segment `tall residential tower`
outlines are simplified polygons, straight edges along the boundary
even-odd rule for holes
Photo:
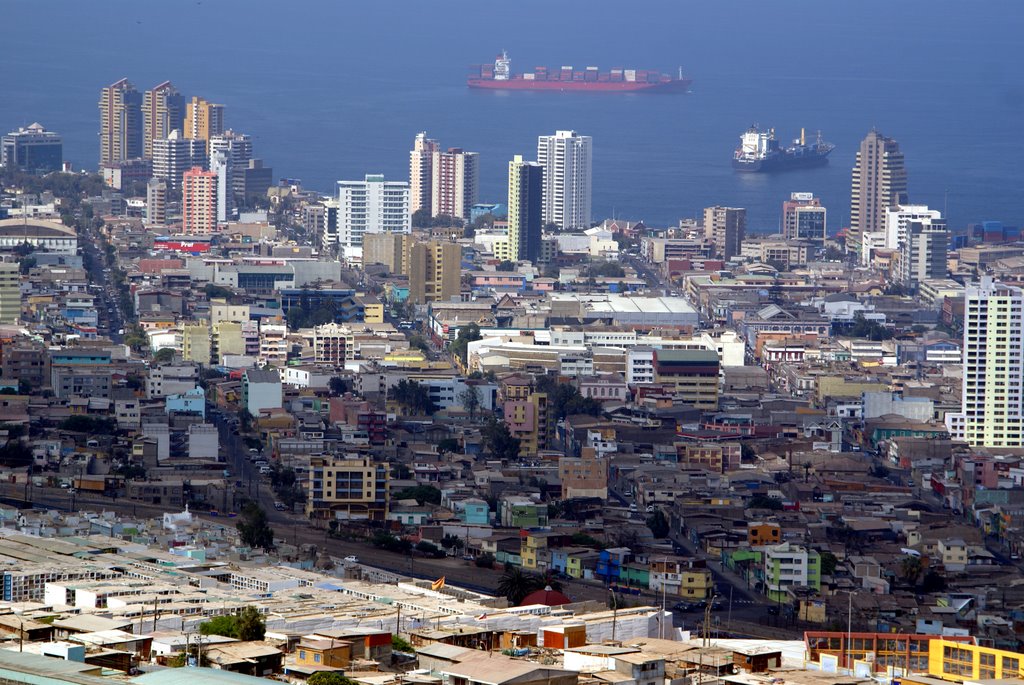
[[[437,141],[426,137],[426,132],[420,132],[415,138],[413,149],[410,153],[410,211],[413,213],[421,209],[432,209],[432,201],[433,155],[439,148]]]
[[[431,216],[446,215],[465,220],[470,219],[470,210],[477,201],[477,191],[479,180],[479,161],[477,153],[464,151],[460,148],[451,148],[445,152],[434,150],[432,159],[431,198]]]
[[[852,173],[850,224],[846,240],[847,253],[861,254],[863,234],[871,232],[880,232],[885,230],[886,209],[896,205],[907,203],[907,178],[903,155],[896,141],[872,130],[861,143]]]
[[[517,155],[509,164],[508,187],[508,255],[514,260],[528,260],[535,263],[540,257],[543,222],[544,175],[545,171],[539,162],[524,161],[521,155]]]
[[[129,81],[125,78],[101,90],[101,96],[98,104],[100,112],[100,166],[141,157],[143,149],[142,138],[142,96]]]
[[[995,282],[990,277],[983,277],[981,283],[966,287],[964,313],[962,412],[947,415],[947,425],[954,437],[965,441],[972,446],[1001,447],[1024,447],[1024,352],[1021,347],[1024,336],[1024,293],[1020,288]]]
[[[143,148],[142,156],[147,159],[152,159],[154,141],[166,138],[173,130],[182,128],[184,120],[185,106],[185,98],[174,87],[170,81],[166,81],[144,92],[142,104]]]
[[[705,208],[704,213],[704,238],[714,244],[716,254],[724,260],[728,260],[741,253],[741,245],[745,237],[746,221],[746,208],[740,208],[716,206]]]
[[[217,223],[217,176],[214,172],[205,171],[199,167],[195,167],[184,173],[183,177],[182,194],[182,233],[187,234],[196,234],[207,235],[216,231]]]
[[[191,139],[204,141],[204,155],[209,154],[209,142],[212,137],[220,135],[224,132],[224,105],[211,103],[202,98],[194,96],[186,107],[184,123],[184,137]]]
[[[555,223],[561,230],[574,230],[591,228],[592,174],[592,137],[564,130],[551,135],[538,136],[537,162],[543,167],[543,223]]]

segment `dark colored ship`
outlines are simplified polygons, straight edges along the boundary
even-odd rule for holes
[[[467,80],[467,87],[482,89],[575,92],[650,92],[655,93],[686,92],[693,81],[683,76],[681,67],[677,76],[651,71],[619,68],[604,72],[592,65],[579,70],[569,66],[550,70],[546,67],[536,67],[533,72],[513,74],[511,70],[511,61],[504,50],[496,59],[494,64],[475,65]]]
[[[775,130],[762,131],[755,124],[741,136],[741,143],[734,153],[733,164],[734,169],[744,172],[772,172],[821,166],[827,164],[829,155],[836,146],[822,140],[819,132],[815,142],[808,144],[803,128],[799,137],[788,147],[781,147],[775,137]]]

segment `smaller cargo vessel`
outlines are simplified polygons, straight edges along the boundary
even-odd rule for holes
[[[739,172],[771,172],[822,166],[828,163],[828,156],[836,146],[822,140],[820,132],[814,142],[808,144],[804,129],[801,129],[800,137],[794,140],[792,145],[783,148],[776,139],[774,129],[762,130],[755,124],[742,134],[740,146],[734,151],[733,166]]]

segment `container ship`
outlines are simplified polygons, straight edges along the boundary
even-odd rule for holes
[[[513,74],[511,70],[511,60],[504,50],[496,59],[494,64],[475,65],[467,79],[467,87],[482,89],[575,92],[633,92],[670,93],[687,92],[693,80],[683,76],[681,66],[677,76],[652,71],[618,68],[603,72],[593,65],[578,70],[571,66],[563,66],[559,69],[549,69],[545,67],[536,67],[533,72]]]
[[[827,164],[829,155],[836,146],[822,141],[820,131],[815,142],[808,144],[803,128],[799,137],[788,147],[781,147],[775,137],[774,128],[763,132],[755,124],[741,136],[741,145],[734,151],[733,164],[734,169],[744,172],[770,172],[821,166]]]

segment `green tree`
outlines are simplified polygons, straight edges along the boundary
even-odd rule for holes
[[[782,510],[783,508],[781,501],[761,494],[756,494],[749,501],[747,507],[751,509],[766,509],[778,511]]]
[[[472,323],[459,328],[455,341],[453,341],[450,347],[451,353],[458,357],[464,365],[468,362],[468,343],[474,341],[481,339],[481,335],[479,325]]]
[[[832,553],[828,551],[820,552],[820,565],[821,575],[825,575],[829,576],[834,575],[838,562],[837,557]]]
[[[218,635],[231,638],[237,638],[238,632],[238,616],[234,615],[221,615],[213,618],[200,624],[199,629],[201,635]]]
[[[310,675],[306,681],[309,685],[356,685],[356,681],[350,679],[337,671],[320,671]]]
[[[482,405],[482,400],[479,389],[476,385],[469,385],[459,394],[459,400],[465,410],[469,412],[470,421],[474,423],[477,413]]]
[[[518,458],[521,442],[518,438],[513,437],[508,427],[504,422],[496,420],[492,417],[480,432],[485,446],[495,458],[511,460]]]
[[[516,270],[516,265],[514,262],[507,260],[502,260],[496,267],[496,271],[503,272],[512,272]]]
[[[412,213],[411,223],[414,228],[427,228],[432,227],[433,223],[433,217],[432,217],[430,208],[421,208]]]
[[[622,266],[615,262],[603,261],[591,264],[587,271],[588,276],[593,277],[600,277],[621,278],[625,277],[625,271]]]
[[[165,363],[173,361],[175,354],[175,350],[171,348],[162,348],[153,355],[153,361],[156,363]]]
[[[422,540],[415,545],[415,549],[425,555],[437,558],[440,558],[445,556],[444,552],[435,544],[426,540]]]
[[[465,545],[463,539],[455,535],[447,534],[442,538],[441,543],[442,548],[457,551],[462,549]]]
[[[417,486],[403,489],[392,497],[397,500],[414,499],[420,504],[441,504],[442,494],[440,490],[432,486],[426,485],[419,485]]]
[[[603,410],[602,404],[593,398],[583,397],[575,386],[559,382],[556,377],[549,375],[539,376],[535,384],[535,391],[546,394],[556,422],[563,420],[566,416],[581,414],[595,416],[600,416]]]
[[[445,438],[438,442],[437,447],[438,454],[453,453],[460,453],[460,442],[455,438]]]
[[[259,611],[254,606],[247,606],[239,613],[237,621],[237,631],[236,638],[242,641],[258,641],[263,640],[265,633],[265,622]]]
[[[213,284],[212,282],[205,285],[204,291],[207,299],[218,299],[231,297],[234,293],[230,288]]]
[[[412,654],[416,651],[413,646],[405,639],[398,635],[392,635],[392,650],[395,651]]]
[[[922,562],[920,557],[915,555],[907,555],[900,560],[900,575],[907,584],[915,587],[924,570]]]
[[[429,395],[429,391],[427,387],[409,379],[401,379],[390,391],[390,397],[413,413],[422,414],[434,414],[438,408]]]
[[[647,518],[646,525],[651,531],[653,536],[657,539],[662,539],[668,536],[670,530],[668,521],[664,513],[659,509],[654,512],[651,516]]]
[[[10,468],[23,468],[33,463],[34,459],[33,454],[31,449],[19,440],[15,439],[11,439],[0,448],[0,465]]]
[[[240,519],[236,524],[242,543],[248,547],[255,548],[270,549],[274,547],[273,536],[274,534],[268,523],[266,513],[255,501],[248,501],[242,508]]]
[[[483,553],[474,560],[475,565],[480,568],[492,568],[496,560],[493,554],[489,553]]]
[[[328,385],[329,389],[332,396],[342,396],[350,390],[350,385],[347,380],[337,376],[329,378]]]
[[[505,597],[511,606],[518,606],[526,596],[535,591],[545,587],[545,579],[539,575],[524,571],[519,566],[512,566],[507,568],[498,581],[497,588],[498,595]]]

